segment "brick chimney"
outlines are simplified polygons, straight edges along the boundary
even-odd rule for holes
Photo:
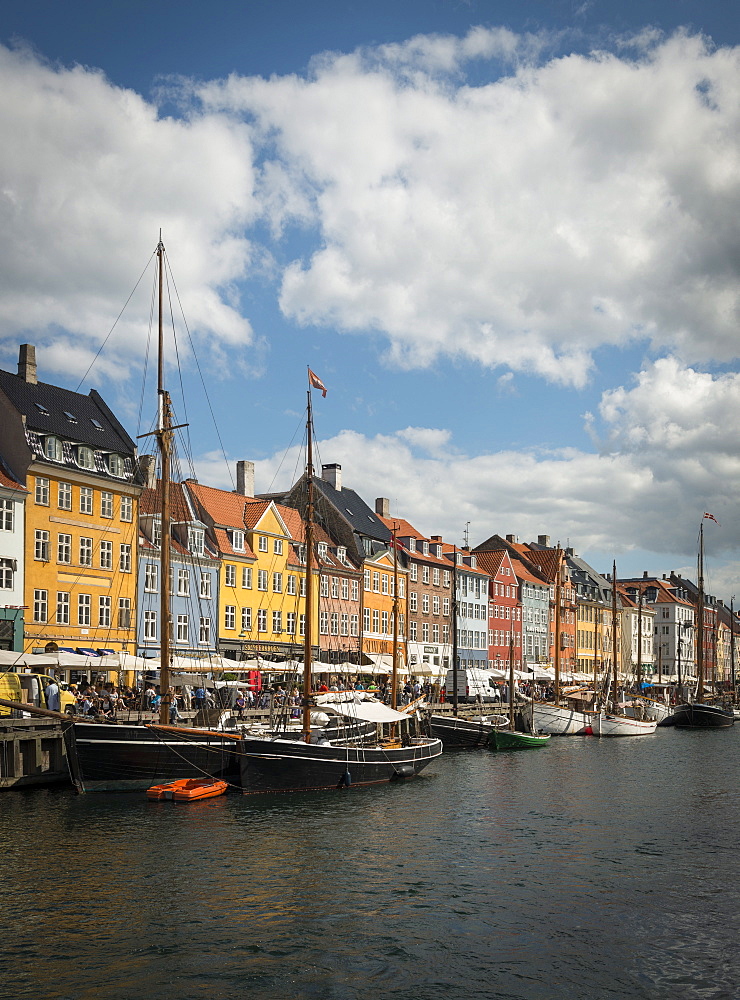
[[[155,489],[157,484],[156,463],[156,456],[151,454],[139,455],[139,466],[146,488],[151,489]]]
[[[546,547],[550,547],[550,535],[538,535],[538,544]]]
[[[254,461],[239,460],[236,465],[236,490],[235,492],[247,497],[254,497]]]
[[[332,463],[334,464],[326,464],[322,465],[322,479],[330,484],[335,490],[340,491],[342,488],[342,468],[340,464]]]
[[[381,497],[375,499],[375,513],[382,517],[390,517],[390,500],[387,498]]]
[[[506,541],[511,544],[514,544],[518,542],[518,538],[516,535],[512,534],[508,534],[504,537],[506,537]]]
[[[35,346],[30,344],[20,345],[18,367],[18,376],[22,378],[26,383],[33,384],[37,384],[37,370]]]

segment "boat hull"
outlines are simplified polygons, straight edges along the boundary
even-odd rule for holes
[[[570,735],[589,734],[593,726],[593,722],[598,713],[580,711],[566,706],[540,702],[535,702],[533,709],[533,729],[548,735]]]
[[[412,739],[409,745],[391,748],[346,746],[334,744],[310,744],[285,740],[242,740],[241,783],[244,794],[335,789],[386,782],[415,776],[443,752],[440,739]]]
[[[217,777],[238,784],[240,738],[216,731],[187,729],[174,727],[111,725],[91,723],[74,723],[65,734],[71,777],[80,792],[108,791],[144,791],[154,785],[189,778]]]
[[[496,727],[490,722],[486,722],[481,719],[476,720],[444,715],[431,714],[430,719],[431,732],[433,736],[441,740],[445,748],[464,748],[471,749],[487,746]]]
[[[546,745],[552,737],[548,734],[542,734],[544,735],[515,732],[508,730],[498,730],[493,735],[491,741],[491,746],[497,750],[518,749],[523,749],[539,747]]]
[[[656,720],[641,720],[621,715],[614,715],[602,712],[597,715],[592,725],[594,735],[606,737],[611,736],[638,736],[649,735],[655,732],[657,725]]]
[[[726,728],[734,725],[735,718],[732,709],[724,709],[717,706],[700,703],[688,703],[675,708],[672,717],[674,726],[681,728]]]

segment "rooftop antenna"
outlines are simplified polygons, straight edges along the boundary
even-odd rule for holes
[[[469,550],[469,529],[471,522],[467,521],[465,525],[464,534],[464,538],[465,548]]]

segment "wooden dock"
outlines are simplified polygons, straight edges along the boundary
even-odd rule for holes
[[[38,718],[18,719],[0,715],[0,791],[12,788],[68,783],[70,779],[67,766],[65,745],[62,733],[62,723],[52,719]]]

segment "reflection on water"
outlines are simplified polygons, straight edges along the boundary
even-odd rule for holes
[[[667,730],[639,739],[560,738],[536,752],[450,752],[414,782],[332,793],[255,797],[230,796],[191,804],[153,803],[136,794],[76,796],[67,790],[15,792],[0,796],[0,833],[3,842],[1,996],[62,1000],[190,1000],[248,996],[356,1000],[467,1000],[472,996],[526,1000],[735,998],[738,994],[737,929],[740,732],[694,733]]]

